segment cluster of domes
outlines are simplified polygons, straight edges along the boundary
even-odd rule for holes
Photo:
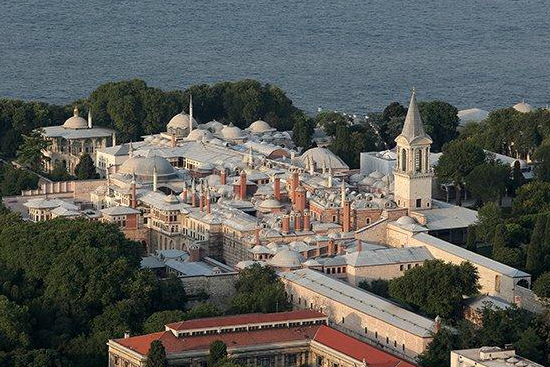
[[[139,178],[152,180],[155,170],[158,177],[165,178],[170,178],[175,177],[175,171],[172,165],[164,158],[156,154],[154,150],[149,150],[145,156],[136,155],[131,157],[124,161],[120,167],[119,172],[123,174],[134,175],[134,174]]]

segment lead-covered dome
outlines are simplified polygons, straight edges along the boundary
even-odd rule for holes
[[[134,174],[142,179],[152,180],[155,169],[159,178],[164,179],[175,178],[176,173],[172,165],[164,158],[156,154],[153,149],[147,152],[146,156],[135,156],[131,157],[121,164],[119,171],[121,173],[130,175]]]
[[[302,264],[305,260],[303,256],[299,253],[292,250],[284,249],[275,254],[269,261],[269,265],[280,268],[288,268],[292,269],[301,268]]]
[[[329,150],[325,148],[316,147],[308,150],[301,155],[300,159],[303,165],[307,165],[310,158],[311,158],[315,165],[317,169],[324,167],[328,168],[337,169],[350,169],[344,161]]]
[[[75,107],[73,111],[73,116],[68,119],[64,122],[63,127],[67,129],[84,129],[88,128],[88,124],[86,120],[83,118],[79,116],[79,111],[78,107]]]
[[[167,125],[168,128],[181,128],[188,129],[189,125],[189,119],[191,117],[187,114],[183,112],[181,112],[172,117],[172,118]],[[198,125],[196,120],[193,117],[193,127],[195,127]]]
[[[200,129],[196,129],[192,131],[191,131],[187,137],[186,136],[186,140],[198,141],[209,140],[213,138],[212,134],[207,130]]]
[[[226,139],[230,139],[230,140],[234,139],[238,139],[244,137],[244,133],[240,128],[231,124],[229,125],[224,127],[221,131],[222,136]]]
[[[528,113],[534,111],[534,108],[529,104],[524,101],[521,102],[513,106],[514,109],[519,112],[524,113]]]
[[[254,122],[246,129],[253,133],[261,133],[270,132],[275,130],[266,122],[262,120],[258,120]]]

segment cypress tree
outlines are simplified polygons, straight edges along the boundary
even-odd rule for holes
[[[495,229],[495,230],[492,242],[493,248],[493,258],[496,251],[497,253],[499,249],[505,248],[507,245],[507,235],[506,228],[504,224],[499,224]]]
[[[75,174],[79,180],[91,179],[99,177],[96,171],[93,160],[88,154],[83,154],[81,157],[79,162],[75,168]]]
[[[545,236],[546,218],[545,216],[539,215],[537,218],[533,232],[531,236],[531,241],[527,247],[526,268],[531,274],[535,275],[539,274],[542,270],[544,257],[542,251],[542,247],[544,243]]]
[[[471,251],[476,252],[477,248],[476,241],[476,234],[475,227],[471,226],[469,226],[467,231],[466,248]]]
[[[225,358],[227,357],[227,348],[226,344],[222,341],[218,340],[214,340],[210,345],[209,351],[208,366],[211,367],[215,366],[221,361]]]
[[[168,362],[166,358],[166,352],[162,342],[158,340],[155,340],[151,342],[149,351],[147,355],[146,367],[168,367]]]

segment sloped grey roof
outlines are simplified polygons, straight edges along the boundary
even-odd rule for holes
[[[513,278],[519,278],[528,277],[531,275],[522,271],[501,263],[468,250],[459,246],[454,245],[431,235],[423,233],[419,233],[412,236],[421,242],[431,245],[441,250],[462,258],[464,261],[468,261],[475,265],[483,266],[496,272]]]
[[[434,321],[404,309],[393,303],[383,298],[368,292],[361,290],[346,283],[316,271],[308,269],[300,269],[279,274],[281,278],[290,282],[311,290],[323,296],[345,305],[362,313],[367,314],[384,322],[423,338],[427,338],[431,337],[434,330]]]
[[[140,211],[136,209],[130,207],[124,206],[115,206],[107,208],[101,210],[102,213],[108,215],[123,215],[136,214],[140,213]]]
[[[408,110],[402,131],[400,136],[405,137],[409,143],[410,143],[419,138],[428,138],[431,142],[431,139],[425,132],[416,99],[416,90],[413,90]]]
[[[367,266],[382,265],[402,263],[421,262],[433,259],[433,257],[429,251],[424,247],[411,247],[409,248],[391,248],[380,250],[355,252],[344,255],[347,264],[353,266]]]

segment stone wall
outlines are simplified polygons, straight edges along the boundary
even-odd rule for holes
[[[194,296],[204,293],[209,294],[208,302],[213,304],[222,309],[227,309],[231,300],[235,294],[235,284],[238,274],[237,272],[232,272],[213,275],[190,276],[182,278],[182,279],[187,295]]]

